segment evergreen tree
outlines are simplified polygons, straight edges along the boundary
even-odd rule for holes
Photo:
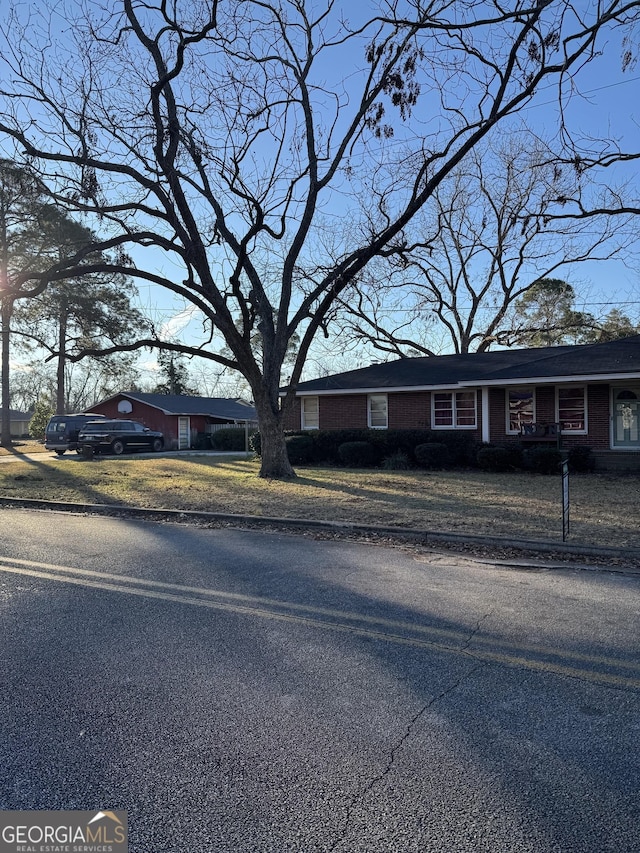
[[[142,315],[131,303],[136,291],[129,279],[117,273],[88,272],[79,277],[51,282],[40,295],[24,302],[16,311],[16,318],[23,340],[28,342],[28,346],[43,348],[56,360],[57,375],[56,390],[56,414],[65,413],[68,399],[66,377],[67,362],[79,358],[85,349],[131,342],[145,327]],[[48,226],[51,240],[57,245],[60,259],[71,256],[91,246],[94,236],[90,230],[50,209]],[[85,264],[90,269],[93,264],[104,261],[105,252],[85,255]]]
[[[160,369],[161,381],[153,388],[153,393],[168,395],[176,395],[199,396],[198,390],[190,385],[190,381],[188,369],[181,358],[176,353],[164,351],[160,351],[158,355],[158,364]]]
[[[29,423],[29,435],[36,440],[43,440],[45,436],[46,425],[51,417],[54,413],[52,406],[48,402],[42,401],[37,401],[35,408],[34,413]]]
[[[10,348],[11,326],[15,302],[20,295],[20,276],[26,272],[42,270],[51,262],[50,246],[48,242],[46,193],[43,185],[29,169],[17,165],[6,159],[0,159],[0,316],[1,362],[0,374],[2,415],[1,419],[0,442],[3,446],[11,446],[10,415]]]

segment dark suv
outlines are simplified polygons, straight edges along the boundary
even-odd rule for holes
[[[119,420],[100,420],[90,421],[83,426],[78,436],[77,445],[78,454],[84,452],[84,448],[90,448],[95,452],[111,452],[117,456],[128,450],[151,450],[157,452],[164,448],[164,438],[162,433],[150,429],[135,421]]]
[[[65,415],[53,415],[47,425],[45,433],[45,449],[55,451],[58,455],[62,455],[68,450],[76,450],[79,431],[88,421],[95,421],[104,416],[96,414],[77,413]]]

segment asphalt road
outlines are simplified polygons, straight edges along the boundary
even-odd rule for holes
[[[129,853],[315,853],[465,853],[632,853],[640,850],[640,577],[595,572],[513,570],[434,554],[298,536],[0,509],[0,809],[126,809],[130,828]]]

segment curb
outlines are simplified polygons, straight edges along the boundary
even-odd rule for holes
[[[195,510],[160,509],[135,507],[119,504],[92,504],[50,501],[34,499],[17,499],[0,496],[0,507],[16,507],[111,516],[125,514],[130,517],[152,520],[180,522],[189,521],[214,521],[239,524],[243,523],[261,527],[284,527],[340,533],[350,533],[388,537],[419,542],[424,545],[477,546],[504,548],[530,553],[553,555],[558,559],[574,557],[588,557],[612,560],[640,560],[640,548],[620,548],[584,545],[546,540],[513,539],[508,537],[467,534],[390,526],[370,525],[348,522],[246,515]],[[625,567],[624,571],[640,573],[640,568]],[[508,560],[509,564],[515,564],[515,560]]]

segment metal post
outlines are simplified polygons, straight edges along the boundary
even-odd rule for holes
[[[563,530],[563,542],[566,541],[570,531],[570,510],[569,487],[569,471],[568,460],[561,461],[562,477],[562,508]]]

